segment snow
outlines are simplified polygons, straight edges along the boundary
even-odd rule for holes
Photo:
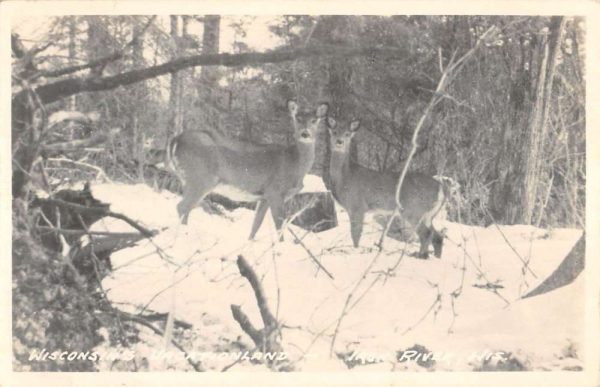
[[[318,176],[310,174],[306,174],[303,180],[303,188],[301,191],[302,193],[307,192],[328,192],[322,179]]]
[[[482,364],[481,356],[498,352],[511,353],[530,370],[560,369],[582,365],[584,284],[582,275],[572,284],[540,296],[522,300],[518,298],[542,282],[559,264],[581,235],[581,230],[565,229],[543,230],[528,226],[473,227],[447,222],[447,238],[441,259],[420,260],[408,255],[418,250],[417,244],[406,244],[387,238],[381,254],[375,246],[382,229],[372,218],[367,219],[360,247],[356,249],[351,244],[347,214],[338,206],[339,227],[317,234],[308,234],[303,230],[290,225],[306,247],[293,242],[291,234],[284,233],[286,241],[278,243],[272,220],[267,216],[254,241],[247,240],[254,212],[242,208],[220,215],[207,213],[201,206],[191,212],[188,225],[179,225],[175,208],[180,199],[176,194],[154,191],[146,185],[101,184],[92,187],[94,197],[111,204],[111,210],[125,214],[151,228],[163,231],[150,240],[112,254],[113,273],[103,281],[103,287],[115,305],[129,312],[138,312],[143,308],[158,312],[174,312],[177,319],[193,324],[193,333],[185,340],[188,351],[211,352],[234,351],[239,342],[251,349],[253,344],[231,316],[230,304],[240,305],[257,328],[263,327],[252,289],[236,268],[238,253],[246,258],[261,280],[272,312],[284,324],[282,346],[299,371],[348,371],[347,366],[335,355],[355,351],[355,357],[371,355],[385,360],[372,365],[353,367],[351,371],[427,370],[413,362],[395,363],[396,352],[419,344],[438,357],[434,370],[469,371]],[[145,355],[162,345],[161,338],[148,331],[135,350]],[[105,219],[94,225],[94,230],[131,231],[131,227],[119,220]],[[336,336],[333,357],[328,354],[337,323],[350,292],[353,296]],[[203,360],[204,367],[218,370],[231,363],[230,359],[211,359]],[[304,187],[312,192],[324,190],[320,178],[311,177]],[[335,278],[330,278],[310,259],[307,248]],[[248,362],[240,362],[231,371],[258,368]],[[489,282],[500,286],[497,294],[483,287]],[[532,273],[523,271],[522,260],[528,260]],[[189,370],[185,360],[173,366]],[[362,282],[363,273],[375,261]]]

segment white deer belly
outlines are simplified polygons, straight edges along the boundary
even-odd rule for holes
[[[212,192],[222,195],[234,201],[247,202],[253,202],[258,200],[262,198],[262,196],[251,193],[232,185],[226,184],[221,183],[214,188]]]
[[[367,213],[374,215],[386,216],[390,216],[392,215],[394,211],[389,209],[381,208],[372,208],[367,211]]]

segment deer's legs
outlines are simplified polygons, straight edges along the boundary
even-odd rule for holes
[[[189,212],[193,209],[204,196],[217,184],[217,180],[215,179],[209,182],[205,181],[201,184],[197,183],[193,184],[191,183],[186,185],[184,189],[183,199],[178,203],[177,208],[179,218],[182,224],[186,225],[188,221]]]
[[[285,216],[284,207],[284,203],[283,198],[273,198],[269,200],[271,211],[272,216],[275,224],[276,229],[280,234],[279,240],[283,242],[283,234],[281,229],[284,221]]]
[[[264,219],[266,212],[269,207],[269,202],[265,199],[261,199],[258,203],[255,211],[255,215],[252,226],[251,231],[249,238],[250,240],[254,239],[255,235],[260,227]]]
[[[434,229],[433,228],[432,235],[432,243],[434,250],[434,254],[437,258],[441,258],[443,243],[444,238],[443,235]]]
[[[433,234],[433,230],[422,224],[422,221],[417,228],[416,232],[419,237],[420,243],[420,250],[417,257],[425,259],[428,258],[428,251],[429,245],[432,241]]]
[[[351,236],[353,241],[354,247],[358,247],[360,239],[362,234],[364,217],[364,212],[360,211],[348,211],[351,225]]]

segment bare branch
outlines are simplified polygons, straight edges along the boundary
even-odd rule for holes
[[[260,330],[256,329],[247,316],[241,309],[241,306],[237,305],[231,305],[230,307],[233,316],[235,320],[240,326],[245,333],[248,334],[257,347],[260,346],[263,341],[262,334]]]
[[[105,208],[97,207],[88,207],[68,202],[58,199],[44,198],[46,199],[39,199],[47,203],[53,204],[59,207],[71,209],[77,211],[81,213],[94,214],[99,214],[119,219],[124,221],[140,232],[147,237],[151,237],[156,234],[156,231],[149,230],[139,224],[128,217],[122,214],[113,212]]]
[[[22,43],[18,35],[19,34],[12,33],[11,36],[11,46],[12,52],[15,57],[19,59],[23,58],[26,54],[27,53],[27,49],[25,47]]]
[[[322,47],[310,47],[291,50],[277,50],[259,53],[254,52],[250,53],[230,54],[226,53],[218,54],[203,54],[179,58],[163,64],[139,70],[133,70],[115,75],[98,78],[74,78],[61,80],[53,83],[39,86],[36,90],[43,102],[48,103],[82,92],[110,90],[120,86],[128,85],[195,66],[212,66],[216,65],[228,67],[249,66],[254,66],[271,63],[278,63],[303,58],[311,58],[325,56],[351,57],[358,56],[402,57],[405,51],[401,50],[388,48],[361,48],[320,46]],[[13,98],[13,103],[24,103],[25,93],[19,92]]]
[[[263,288],[256,274],[242,255],[238,255],[237,265],[241,275],[247,279],[254,291],[257,302],[262,319],[266,327],[272,327],[278,325],[274,317],[270,311],[267,303]]]
[[[264,328],[259,330],[253,326],[246,314],[242,311],[240,306],[234,305],[230,306],[233,317],[238,323],[244,332],[250,336],[258,349],[265,352],[278,352],[282,350],[280,342],[280,326],[268,307],[262,286],[258,279],[255,272],[242,255],[238,255],[237,264],[240,274],[247,279],[254,291],[258,306],[264,326]],[[283,370],[291,370],[287,360],[282,360],[270,359],[267,364],[273,368]],[[224,370],[229,369],[227,366]]]
[[[89,231],[77,229],[65,229],[57,227],[51,226],[37,226],[36,229],[43,231],[52,231],[62,233],[66,235],[78,235],[107,236],[122,237],[126,238],[139,236],[139,233],[120,233],[100,231]],[[47,223],[49,222],[42,212],[41,214]]]

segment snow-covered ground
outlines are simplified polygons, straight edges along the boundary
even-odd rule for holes
[[[381,234],[381,226],[369,218],[364,230],[360,248],[355,249],[351,242],[347,214],[338,206],[339,227],[317,234],[309,234],[291,225],[305,246],[295,243],[287,231],[284,242],[278,243],[271,217],[267,215],[255,241],[247,241],[254,211],[239,209],[222,216],[209,214],[199,207],[191,212],[188,226],[179,225],[175,208],[180,198],[166,191],[159,193],[144,185],[103,184],[91,187],[96,198],[111,204],[111,210],[125,214],[151,228],[164,230],[151,241],[143,240],[137,246],[120,251],[112,256],[113,273],[103,281],[103,286],[116,306],[130,312],[148,311],[173,312],[177,318],[193,325],[192,332],[176,332],[176,337],[192,355],[235,351],[241,341],[250,349],[254,345],[231,316],[230,304],[240,305],[257,328],[263,327],[252,289],[246,279],[240,276],[235,262],[239,253],[246,258],[262,281],[271,310],[286,327],[282,332],[283,349],[299,371],[347,371],[348,367],[339,357],[354,358],[352,371],[425,370],[414,361],[395,362],[397,352],[419,345],[434,353],[436,363],[428,370],[472,370],[481,366],[485,356],[504,358],[510,354],[529,370],[575,369],[584,364],[581,358],[584,321],[584,275],[564,288],[525,300],[518,299],[542,281],[557,267],[581,234],[581,230],[565,229],[543,230],[528,226],[472,227],[448,222],[448,236],[441,259],[421,260],[402,254],[405,244],[388,238],[381,253],[373,246]],[[149,370],[165,366],[151,355],[164,348],[160,337],[141,327],[142,340],[134,349],[137,357],[147,357]],[[94,230],[131,231],[131,227],[119,220],[106,219],[94,225]],[[230,358],[204,355],[203,367],[218,370],[233,362]],[[265,369],[244,361],[234,366],[231,370]],[[184,359],[172,359],[169,364],[178,369],[190,369]],[[308,249],[335,278],[330,278],[313,262]],[[335,335],[337,323],[351,292],[353,296]],[[523,270],[521,259],[528,260],[532,273]],[[320,183],[312,177],[306,185],[313,189]],[[407,253],[416,252],[418,245],[408,244]],[[417,353],[405,352],[405,358],[413,360]],[[490,284],[498,285],[497,294],[489,288]],[[360,366],[361,359],[373,364]],[[334,337],[333,357],[329,350]],[[179,352],[171,346],[168,351]]]

